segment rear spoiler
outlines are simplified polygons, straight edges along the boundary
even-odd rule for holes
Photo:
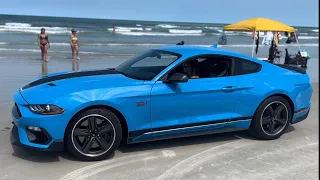
[[[298,72],[302,74],[306,74],[306,70],[302,68],[292,66],[284,64],[274,64],[282,68],[287,69],[289,70]]]

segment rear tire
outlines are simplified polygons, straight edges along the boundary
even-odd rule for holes
[[[73,118],[70,122],[67,128],[65,138],[65,146],[70,153],[75,157],[80,160],[87,161],[93,161],[102,160],[106,158],[117,149],[121,141],[122,137],[122,130],[120,122],[116,115],[107,109],[95,108],[94,109],[90,109],[80,113]]]
[[[279,138],[287,129],[291,121],[292,117],[292,111],[289,102],[284,98],[280,96],[273,96],[268,98],[261,103],[257,109],[252,120],[251,125],[249,129],[249,133],[256,137],[260,139],[267,140],[271,140]]]

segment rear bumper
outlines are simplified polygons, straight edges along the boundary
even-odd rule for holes
[[[308,116],[310,111],[310,107],[305,107],[307,108],[303,108],[295,112],[293,116],[291,124],[294,124],[302,121],[306,119],[307,119]]]
[[[47,148],[40,148],[32,146],[29,146],[21,143],[19,136],[19,134],[18,127],[14,124],[12,129],[11,132],[10,140],[12,145],[18,147],[26,148],[32,150],[49,151],[63,151],[64,149],[64,142],[62,141],[55,141],[50,144]]]

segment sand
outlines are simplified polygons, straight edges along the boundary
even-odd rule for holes
[[[109,159],[98,162],[80,162],[75,159],[66,153],[49,153],[26,151],[23,149],[17,149],[13,150],[9,142],[9,135],[11,126],[10,107],[4,107],[0,108],[0,112],[2,115],[0,126],[0,144],[0,179],[28,179],[32,180],[43,179],[53,180],[58,179],[70,180],[71,179],[88,179],[92,180],[109,179],[165,180],[180,179],[188,180],[199,179],[232,179],[236,180],[243,179],[253,180],[262,179],[272,179],[291,180],[295,179],[304,180],[309,180],[318,179],[318,171],[319,159],[318,161],[319,139],[319,117],[318,104],[319,89],[318,84],[313,84],[314,92],[312,99],[312,105],[309,117],[304,121],[289,127],[288,132],[283,135],[280,139],[271,141],[263,141],[254,139],[246,132],[240,132],[228,133],[152,142],[130,145],[121,145],[120,149]]]

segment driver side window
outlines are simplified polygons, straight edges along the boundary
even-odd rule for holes
[[[175,73],[181,73],[187,75],[189,79],[208,78],[215,78],[229,76],[231,75],[231,65],[232,61],[229,57],[219,56],[211,55],[213,56],[201,56],[197,57],[187,60],[180,64],[171,71],[168,75],[169,76]]]

